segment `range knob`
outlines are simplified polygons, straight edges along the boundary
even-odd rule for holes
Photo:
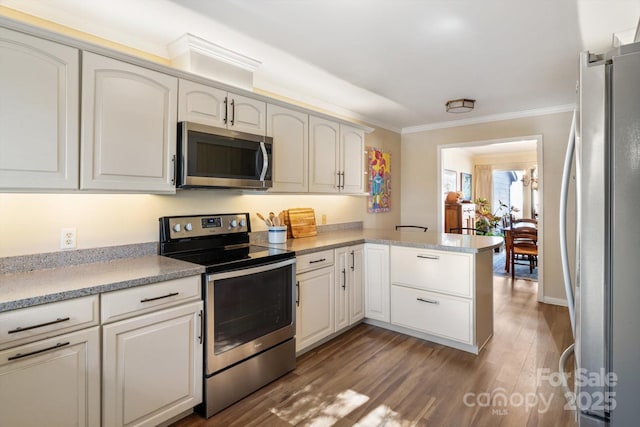
[[[237,227],[238,223],[236,219],[234,219],[230,221],[230,226],[234,228]]]
[[[245,227],[247,224],[246,220],[245,219],[241,219],[240,224],[241,227]]]
[[[178,223],[173,226],[173,231],[176,232],[180,232],[181,230],[181,225]]]
[[[188,231],[192,231],[192,225],[191,223],[187,223],[186,225],[185,223],[185,230]]]

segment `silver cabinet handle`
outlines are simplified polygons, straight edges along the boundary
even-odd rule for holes
[[[342,272],[343,278],[343,282],[342,286],[343,290],[346,290],[346,269],[343,269]]]
[[[235,101],[233,98],[231,101],[231,108],[232,112],[230,124],[232,125],[230,126],[234,126],[235,118]]]
[[[145,298],[139,301],[142,303],[149,302],[157,300],[171,297],[179,295],[179,292],[173,292],[162,296],[149,298]]]
[[[353,250],[351,251],[352,261],[351,270],[354,271],[355,269],[355,254]]]
[[[39,350],[38,350],[23,354],[19,353],[11,357],[7,358],[8,361],[11,361],[38,354],[48,351],[60,348],[66,346],[70,344],[70,342],[66,342],[62,343],[57,343],[56,345],[46,348]]]
[[[176,155],[174,154],[172,157],[172,165],[173,173],[171,181],[171,184],[175,185],[176,181],[177,169],[176,159]]]
[[[418,301],[427,303],[437,305],[438,305],[441,303],[437,300],[435,300],[418,297],[417,300]]]
[[[200,320],[200,328],[199,343],[202,344],[203,344],[204,327],[204,323],[203,312],[201,309],[198,315]]]
[[[435,260],[439,260],[439,256],[423,255],[417,255],[417,258],[426,259]]]
[[[322,259],[314,260],[309,261],[309,264],[313,264],[315,263],[322,262],[326,261],[326,258],[320,258]]]
[[[296,306],[299,306],[300,304],[300,283],[298,280],[296,283]]]
[[[336,174],[337,176],[337,185],[336,187],[339,191],[341,187],[341,178],[340,180],[341,174],[339,170]]]
[[[223,123],[226,124],[227,124],[228,118],[228,112],[227,108],[228,104],[228,97],[225,97],[224,102],[224,114]]]
[[[22,332],[29,330],[47,326],[71,320],[70,319],[70,317],[66,317],[62,318],[59,318],[55,320],[35,325],[24,327],[17,327],[14,329],[7,332],[8,334],[12,334]]]
[[[341,183],[339,187],[343,190],[344,190],[345,186],[344,181],[345,183],[345,172],[343,171],[338,174],[341,176],[340,184]]]

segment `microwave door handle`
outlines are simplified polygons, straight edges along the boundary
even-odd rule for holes
[[[260,142],[260,148],[262,155],[262,170],[260,176],[260,181],[264,181],[268,168],[268,161],[269,163],[266,147],[264,142]]]

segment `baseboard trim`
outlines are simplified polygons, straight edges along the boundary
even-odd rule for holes
[[[566,299],[558,298],[548,297],[544,296],[542,301],[543,303],[560,306],[568,307],[568,304]]]

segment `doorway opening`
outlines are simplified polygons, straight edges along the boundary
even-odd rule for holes
[[[439,178],[439,200],[438,221],[439,231],[444,232],[445,228],[444,222],[445,198],[448,191],[452,190],[452,178],[454,174],[458,175],[455,191],[462,191],[462,178],[471,176],[471,201],[475,203],[478,199],[486,198],[492,213],[506,217],[503,224],[508,225],[511,219],[533,218],[538,221],[538,261],[533,273],[522,278],[530,280],[533,286],[537,278],[538,301],[542,301],[543,293],[543,226],[542,219],[544,215],[542,203],[543,177],[542,150],[542,135],[515,138],[470,142],[438,146]],[[501,275],[507,275],[505,268],[505,258],[496,262],[494,273],[501,272]],[[494,176],[498,177],[500,173],[508,184],[502,188],[494,188]],[[499,210],[501,201],[506,207]],[[506,252],[503,244],[500,252]]]

